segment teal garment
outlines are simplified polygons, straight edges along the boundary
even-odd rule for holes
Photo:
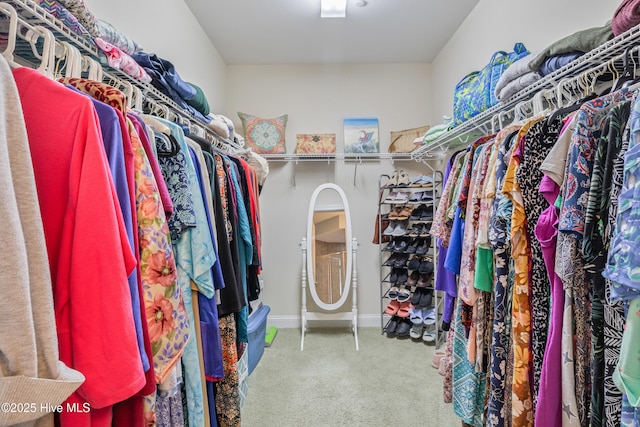
[[[475,364],[471,364],[468,359],[467,346],[467,339],[465,335],[465,328],[461,318],[462,304],[461,298],[457,298],[456,307],[454,331],[452,377],[452,395],[454,412],[466,423],[476,427],[483,427],[485,393],[487,372],[476,373],[475,369]]]
[[[190,106],[194,108],[205,116],[208,116],[210,113],[210,106],[202,89],[193,83],[187,82],[187,84],[194,88],[196,93],[192,99],[185,100]]]
[[[613,381],[620,390],[625,393],[630,405],[636,408],[640,407],[640,340],[637,339],[640,334],[640,298],[635,298],[630,302],[620,350],[620,356],[617,367],[613,374]]]
[[[173,248],[177,269],[178,283],[181,289],[186,310],[188,314],[192,337],[196,337],[194,310],[192,300],[191,279],[197,285],[201,293],[208,298],[214,297],[214,286],[211,270],[216,262],[214,248],[209,228],[202,195],[198,182],[195,166],[190,155],[186,155],[187,173],[190,181],[194,210],[196,218],[196,226],[183,231],[178,241],[174,243]],[[187,401],[187,407],[189,426],[200,426],[205,424],[203,387],[198,348],[196,339],[190,339],[184,349],[182,360]],[[189,153],[189,148],[185,140],[184,133],[181,127],[163,119],[155,118],[171,129],[172,136],[177,140],[183,153]]]
[[[248,314],[247,287],[246,275],[247,271],[247,265],[251,264],[253,253],[253,244],[248,214],[245,207],[244,198],[238,177],[239,171],[236,164],[228,158],[225,158],[230,170],[230,179],[233,186],[236,200],[235,204],[237,212],[238,222],[236,227],[238,239],[239,262],[240,274],[242,281],[242,285],[245,297],[245,303],[241,310],[236,317],[238,341],[248,343]]]

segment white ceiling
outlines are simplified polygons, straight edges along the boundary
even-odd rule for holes
[[[365,7],[355,6],[356,0],[347,0],[347,18],[320,19],[320,0],[185,0],[227,65],[373,63],[430,63],[480,0],[368,0]]]

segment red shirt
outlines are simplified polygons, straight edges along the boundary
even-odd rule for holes
[[[101,138],[98,118],[90,100],[31,69],[22,67],[13,71],[22,103],[44,227],[52,280],[56,321],[61,361],[84,374],[87,380],[67,401],[81,404],[88,402],[91,409],[88,413],[62,411],[61,424],[75,427],[105,425],[110,417],[97,409],[106,408],[135,394],[146,384],[137,345],[127,278],[137,263],[130,248]]]

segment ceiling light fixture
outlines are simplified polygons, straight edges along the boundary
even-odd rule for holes
[[[321,18],[346,18],[346,6],[347,0],[321,0]]]

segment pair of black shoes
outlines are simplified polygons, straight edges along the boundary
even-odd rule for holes
[[[425,204],[421,204],[413,210],[411,214],[409,219],[415,221],[433,221],[433,207]]]
[[[383,266],[388,266],[397,268],[401,268],[405,267],[410,255],[402,253],[392,253],[383,264]]]
[[[397,253],[406,253],[411,243],[412,239],[408,237],[400,237],[392,240],[382,251],[391,251]]]
[[[398,316],[393,316],[387,325],[385,331],[388,336],[408,337],[412,326],[412,322],[407,318],[403,318]]]
[[[408,270],[405,268],[393,268],[391,272],[389,277],[389,281],[397,286],[405,284],[409,278]]]
[[[408,270],[417,271],[421,274],[426,274],[430,273],[434,271],[434,264],[430,259],[417,256],[414,256],[409,262],[407,266]]]

